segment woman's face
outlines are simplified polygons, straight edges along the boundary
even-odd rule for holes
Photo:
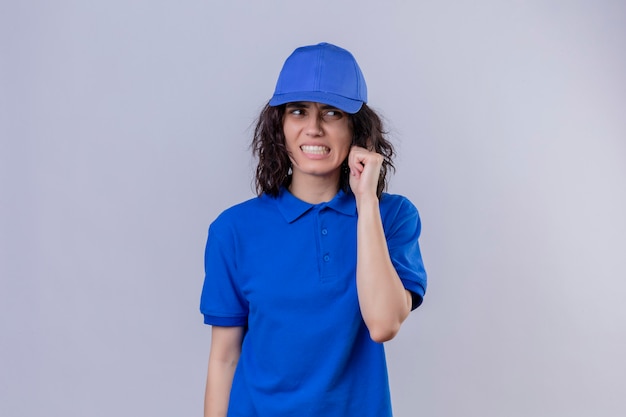
[[[283,126],[287,149],[292,163],[293,180],[297,180],[303,176],[316,176],[338,182],[342,163],[347,157],[351,147],[352,137],[352,127],[348,114],[332,106],[314,102],[294,102],[286,105]]]

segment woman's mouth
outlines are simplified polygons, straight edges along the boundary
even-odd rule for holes
[[[326,154],[330,152],[330,149],[328,147],[319,145],[302,145],[300,148],[304,153],[320,155],[322,155]]]

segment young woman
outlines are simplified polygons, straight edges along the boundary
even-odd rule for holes
[[[259,196],[224,211],[210,226],[205,256],[206,273],[200,306],[206,324],[213,325],[205,401],[205,416],[286,417],[377,417],[392,416],[383,342],[393,338],[411,311],[420,305],[426,288],[426,276],[418,243],[421,225],[417,210],[405,197],[384,193],[388,173],[392,168],[393,147],[385,138],[380,117],[367,106],[367,88],[359,66],[349,51],[327,43],[297,48],[284,63],[273,96],[258,118],[252,145],[258,160],[256,183]]]

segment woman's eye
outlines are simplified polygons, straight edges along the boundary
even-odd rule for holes
[[[341,111],[337,110],[327,110],[324,114],[324,116],[329,118],[336,119],[343,117],[343,113]]]
[[[294,109],[289,112],[293,115],[299,116],[304,114],[304,113],[302,109]]]

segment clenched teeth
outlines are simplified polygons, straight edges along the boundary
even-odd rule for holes
[[[323,146],[321,146],[304,145],[300,147],[303,152],[313,154],[325,154],[329,152],[331,150],[327,147]]]

